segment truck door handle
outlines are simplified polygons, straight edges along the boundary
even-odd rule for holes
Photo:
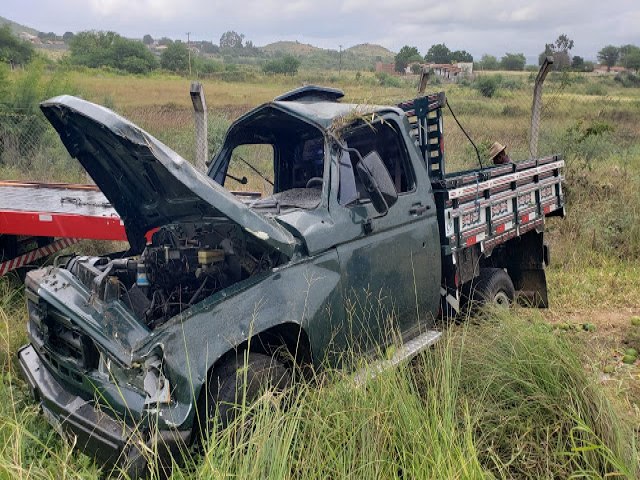
[[[419,204],[414,204],[409,211],[409,214],[412,215],[418,216],[424,214],[427,210],[431,209],[429,205],[424,205],[417,203]]]

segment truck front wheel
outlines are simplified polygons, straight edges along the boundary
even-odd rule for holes
[[[512,280],[506,271],[500,268],[482,268],[479,276],[472,282],[471,289],[471,301],[476,305],[493,305],[501,307],[509,307],[513,302],[515,298],[515,289]]]
[[[249,407],[267,390],[281,392],[287,389],[291,383],[291,374],[288,368],[274,357],[253,352],[249,352],[246,356],[239,355],[230,359],[215,370],[210,377],[207,392],[206,405],[201,405],[200,412],[206,412],[207,429],[203,431],[210,434],[230,426],[241,413],[243,408]],[[246,419],[251,423],[251,415],[249,414]]]

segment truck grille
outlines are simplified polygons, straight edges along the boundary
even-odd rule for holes
[[[50,366],[61,374],[75,381],[81,381],[80,372],[96,369],[98,365],[99,354],[95,346],[89,337],[73,327],[67,317],[40,299],[34,292],[27,290],[27,305],[29,316],[29,332],[32,343],[39,354]]]

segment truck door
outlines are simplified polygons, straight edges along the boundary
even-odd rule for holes
[[[359,158],[355,153],[336,149],[339,181],[339,187],[331,190],[331,215],[336,221],[337,247],[342,277],[347,321],[354,341],[369,348],[392,341],[397,333],[407,340],[427,327],[438,309],[441,268],[440,250],[436,212],[430,183],[425,170],[419,162],[417,153],[407,148],[408,135],[392,118],[380,123],[357,125],[345,132],[342,138],[346,145],[357,150],[362,157],[375,150],[383,160],[398,192],[398,200],[383,217],[377,213],[355,174],[354,167]]]

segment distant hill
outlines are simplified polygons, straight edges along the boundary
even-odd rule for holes
[[[10,28],[15,35],[19,35],[22,32],[26,32],[32,35],[37,36],[39,32],[38,30],[19,24],[1,16],[0,17],[0,27],[3,27],[5,25],[9,25]]]
[[[369,57],[381,57],[384,59],[392,59],[395,55],[395,53],[384,47],[380,45],[374,44],[364,43],[347,48],[345,51],[355,53],[353,54]]]
[[[346,70],[369,70],[373,69],[377,61],[392,62],[395,54],[391,51],[379,45],[366,43],[357,45],[344,49],[341,54],[338,50],[320,48],[315,46],[294,41],[278,41],[259,48],[266,57],[276,57],[284,55],[293,55],[301,61],[301,65],[306,68],[334,69],[342,68]]]
[[[296,56],[302,56],[320,52],[324,49],[308,44],[304,44],[296,41],[278,41],[259,48],[266,53],[272,55],[277,53],[288,54]]]
[[[240,62],[261,65],[266,60],[287,55],[292,55],[299,59],[303,68],[334,70],[341,68],[345,70],[372,70],[377,61],[392,62],[395,53],[380,45],[367,43],[349,47],[340,52],[336,49],[325,49],[297,41],[277,41],[258,48],[254,55],[237,57]],[[0,16],[0,27],[8,24],[11,30],[17,35],[23,32],[36,36],[41,32],[37,30]],[[66,46],[50,45],[42,44],[35,47],[45,50],[55,49],[60,50],[66,50]]]

